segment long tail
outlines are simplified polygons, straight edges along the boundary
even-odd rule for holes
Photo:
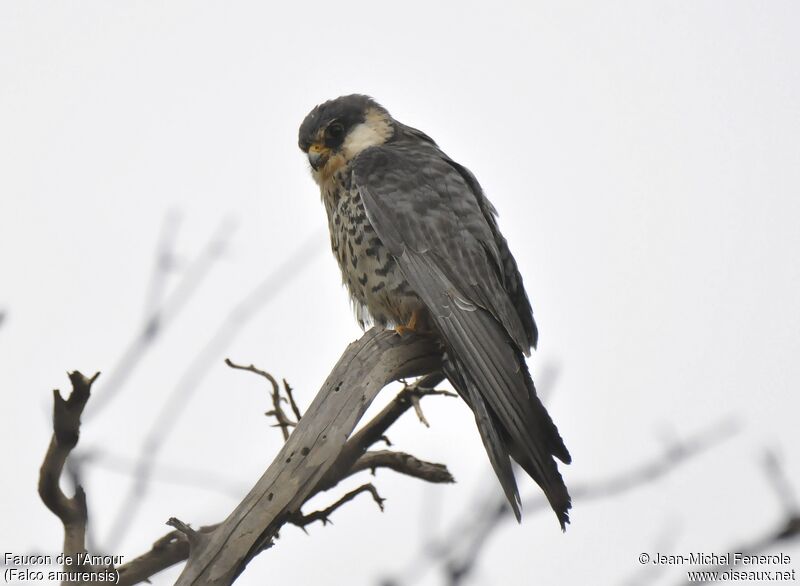
[[[471,311],[457,309],[446,316],[433,316],[446,346],[445,373],[452,384],[473,410],[479,431],[491,463],[518,521],[521,519],[519,495],[509,457],[513,458],[540,486],[554,511],[563,530],[569,521],[570,497],[553,456],[567,464],[571,462],[571,457],[550,416],[538,398],[523,355],[514,345],[502,325],[487,312],[479,308]]]

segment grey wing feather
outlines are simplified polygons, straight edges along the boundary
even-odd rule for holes
[[[533,318],[514,263],[515,274],[506,279],[507,258],[513,260],[494,222],[492,206],[481,193],[475,193],[456,165],[432,144],[418,143],[411,147],[373,148],[361,154],[355,163],[354,180],[359,187],[368,184],[373,195],[386,203],[386,216],[381,224],[386,231],[381,237],[385,244],[397,257],[406,246],[417,252],[437,255],[437,264],[457,289],[473,303],[489,311],[501,322],[521,351],[527,354],[536,337]],[[521,292],[525,302],[521,313],[505,286]],[[375,206],[373,213],[380,214]]]
[[[457,375],[448,377],[472,407],[490,460],[516,513],[518,496],[508,460],[509,452],[542,487],[563,527],[568,520],[569,496],[552,455],[569,462],[569,455],[554,424],[537,398],[521,352],[528,349],[531,336],[502,280],[507,271],[490,224],[485,216],[478,197],[460,173],[432,147],[416,145],[420,148],[374,148],[363,153],[356,162],[352,180],[360,193],[371,225],[395,258],[412,288],[423,300],[452,357]]]
[[[515,259],[511,253],[506,240],[499,230],[496,220],[497,213],[494,207],[485,195],[475,176],[465,167],[447,158],[449,163],[455,168],[464,179],[475,194],[485,218],[493,234],[499,257],[498,272],[528,336],[528,345],[536,348],[538,340],[538,329],[535,322],[530,302],[525,290]],[[523,353],[530,355],[526,348],[522,348]]]
[[[457,171],[474,195],[478,205],[493,237],[495,246],[491,251],[496,261],[496,267],[498,275],[514,306],[526,332],[528,345],[520,349],[529,356],[528,347],[536,347],[538,340],[538,330],[533,315],[530,302],[528,298],[515,260],[509,249],[506,240],[500,232],[496,222],[497,211],[485,195],[479,183],[470,170],[446,156],[429,136],[422,131],[397,122],[398,134],[402,137],[410,137],[416,140],[418,144],[424,144],[428,151],[435,149],[436,156],[448,164]]]

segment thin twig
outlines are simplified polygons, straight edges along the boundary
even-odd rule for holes
[[[284,390],[287,396],[294,415],[297,422],[299,422],[302,417],[302,414],[294,398],[293,389],[285,378],[281,380],[283,380]]]
[[[410,394],[409,397],[419,421],[426,427],[430,428],[430,424],[425,417],[420,404],[419,396],[416,394]]]
[[[321,521],[324,526],[332,522],[329,517],[332,513],[343,505],[352,500],[358,495],[365,492],[369,492],[380,509],[383,513],[385,499],[380,496],[373,484],[367,483],[347,493],[334,503],[328,507],[320,511],[313,512],[306,515],[299,512],[289,518],[289,522],[299,527],[304,528],[311,523]]]
[[[280,387],[277,381],[272,375],[267,372],[257,368],[252,364],[246,366],[237,364],[226,358],[225,364],[234,369],[248,371],[256,374],[266,379],[272,386],[271,398],[273,405],[273,410],[265,412],[265,415],[275,417],[277,423],[276,426],[280,428],[285,442],[290,435],[289,428],[295,426],[296,422],[291,421],[286,414],[281,405],[282,398],[280,392]]]

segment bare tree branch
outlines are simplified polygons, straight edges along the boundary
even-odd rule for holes
[[[265,415],[275,417],[278,426],[281,430],[284,441],[288,440],[290,427],[294,427],[297,423],[290,420],[281,406],[281,401],[285,400],[281,396],[280,386],[275,378],[267,372],[257,368],[252,364],[246,366],[236,364],[226,357],[225,364],[234,369],[242,370],[252,372],[266,379],[272,386],[271,398],[273,405],[273,409],[265,413]],[[289,385],[284,381],[284,383],[287,389]],[[296,409],[296,405],[292,407]]]
[[[423,461],[407,453],[382,450],[380,451],[368,451],[359,458],[350,470],[350,475],[366,470],[370,470],[374,473],[377,468],[387,468],[399,473],[433,483],[453,483],[455,480],[445,465]]]
[[[187,559],[189,554],[189,542],[184,534],[176,530],[168,533],[154,542],[151,550],[123,565],[118,568],[119,579],[118,586],[130,586],[145,581],[159,572]],[[204,533],[212,531],[216,525],[201,528],[197,531]]]
[[[437,370],[440,365],[440,353],[433,339],[421,336],[401,337],[390,331],[383,331],[373,328],[360,339],[349,346],[276,458],[255,486],[236,509],[210,534],[195,534],[196,544],[190,548],[190,559],[176,584],[230,584],[252,558],[270,544],[280,526],[298,511],[339,457],[352,430],[378,392],[388,383],[399,378],[423,374]]]
[[[73,560],[86,551],[86,530],[88,519],[85,494],[81,485],[76,486],[74,497],[69,498],[63,493],[59,484],[65,463],[71,451],[78,443],[82,413],[89,398],[92,385],[100,374],[98,373],[89,378],[77,371],[68,374],[73,388],[65,401],[58,390],[54,390],[53,435],[42,465],[40,469],[38,492],[45,505],[61,520],[64,530],[63,552]],[[65,572],[80,565],[80,563],[64,564]]]
[[[425,417],[420,404],[419,396],[412,394],[410,398],[411,403],[420,422],[426,427],[430,427],[429,423]]]
[[[391,403],[349,440],[348,436],[371,401],[388,382],[397,378],[438,370],[440,361],[439,349],[430,337],[400,337],[389,331],[372,330],[349,347],[298,427],[251,495],[259,495],[261,503],[278,503],[281,508],[270,511],[266,528],[247,549],[237,549],[242,560],[229,576],[232,581],[247,561],[270,544],[280,526],[287,522],[303,526],[316,520],[327,521],[332,512],[362,492],[369,491],[377,502],[383,503],[373,485],[367,484],[347,494],[328,508],[306,515],[300,512],[301,505],[317,493],[360,471],[387,468],[430,482],[453,482],[445,466],[422,461],[408,454],[387,451],[367,452],[369,446],[382,439],[389,426],[412,405],[412,397],[449,393],[431,388],[442,379],[440,374],[429,375],[412,385],[406,385]],[[66,401],[55,391],[54,437],[42,468],[40,491],[44,502],[61,517],[65,527],[65,553],[85,552],[86,520],[85,494],[79,486],[73,499],[66,499],[58,484],[68,454],[77,443],[81,415],[89,397],[89,390],[97,375],[88,380],[79,373],[72,373],[73,391]],[[169,521],[176,529],[155,542],[151,550],[118,568],[120,584],[135,584],[174,564],[186,559],[192,549],[207,548],[215,534],[236,516],[236,512],[225,523],[194,530],[176,518]],[[243,523],[259,512],[241,505],[236,511],[244,510]],[[348,468],[340,467],[337,479],[325,472],[349,462]],[[296,403],[290,398],[294,415],[301,415]],[[243,367],[260,374],[259,368]],[[266,488],[276,489],[264,497]],[[292,389],[284,382],[287,395]],[[294,458],[299,464],[288,466]],[[352,454],[358,457],[351,463]],[[232,540],[235,547],[241,542]]]
[[[284,391],[286,394],[295,417],[298,423],[302,417],[302,414],[294,398],[293,392],[293,388],[291,387],[286,379],[283,379]]]
[[[452,476],[444,465],[421,461],[408,454],[387,451],[365,452],[372,445],[387,438],[382,434],[411,406],[410,395],[415,394],[420,397],[431,395],[453,396],[448,392],[431,388],[443,379],[439,373],[422,378],[413,384],[405,386],[387,406],[347,441],[340,457],[320,484],[311,492],[306,501],[323,491],[332,488],[345,478],[362,471],[385,468],[433,483],[444,483],[453,482]],[[176,530],[168,533],[156,542],[151,550],[119,568],[122,584],[134,584],[164,569],[187,559],[189,552],[188,540]],[[206,528],[201,528],[199,532],[209,532],[218,526],[213,525]],[[354,454],[358,459],[346,467]],[[300,411],[293,408],[294,414],[299,415]]]
[[[65,472],[61,475],[67,477],[70,481],[72,487],[75,491],[80,486],[84,486],[83,481],[86,461],[79,452],[73,450],[65,464]],[[87,551],[99,551],[96,540],[95,534],[92,523],[87,523],[86,532],[85,543]],[[90,509],[91,511],[88,495],[84,493],[87,519],[91,518]]]
[[[321,521],[323,526],[333,522],[328,518],[336,510],[348,502],[352,500],[359,494],[369,491],[382,513],[384,510],[384,499],[379,495],[376,488],[371,483],[367,483],[347,493],[334,503],[328,507],[320,511],[316,511],[309,514],[296,513],[288,518],[288,522],[304,529],[308,525],[316,521]]]
[[[360,458],[365,454],[366,450],[377,442],[386,439],[385,434],[389,427],[395,423],[400,416],[412,406],[412,396],[420,397],[428,395],[437,395],[454,396],[453,393],[434,389],[444,378],[440,372],[435,372],[423,377],[411,385],[406,385],[400,393],[390,403],[359,431],[350,438],[339,455],[335,463],[317,487],[317,491],[322,491],[336,485],[342,477],[346,476]]]

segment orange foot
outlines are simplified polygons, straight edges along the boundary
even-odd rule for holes
[[[419,313],[416,309],[412,311],[412,314],[407,324],[400,324],[395,327],[395,332],[399,335],[411,334],[417,332],[417,329],[419,317]]]

